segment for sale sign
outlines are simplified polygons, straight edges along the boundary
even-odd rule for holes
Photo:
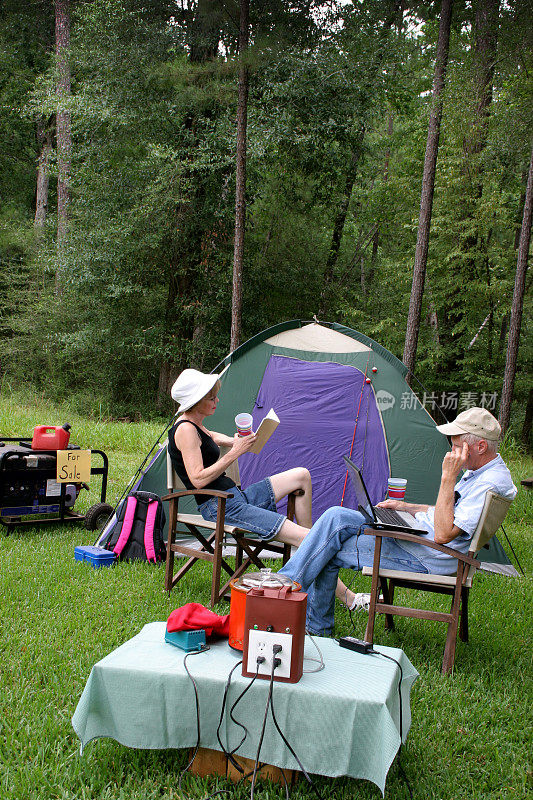
[[[57,450],[57,469],[56,478],[59,483],[87,483],[90,481],[91,459],[91,450]]]

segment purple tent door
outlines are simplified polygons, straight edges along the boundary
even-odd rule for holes
[[[346,473],[343,456],[350,455],[354,463],[361,469],[373,504],[384,498],[389,474],[389,462],[385,435],[371,384],[365,382],[364,374],[354,367],[328,362],[311,362],[277,355],[270,357],[253,410],[254,430],[272,407],[280,418],[280,424],[259,455],[248,454],[238,459],[243,488],[266,477],[296,466],[306,466],[311,473],[313,490],[313,521],[328,508],[341,503]],[[343,506],[355,508],[355,495],[350,480],[347,481]]]

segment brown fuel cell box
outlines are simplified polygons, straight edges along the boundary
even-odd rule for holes
[[[303,671],[303,655],[304,651],[307,597],[306,593],[292,591],[289,585],[281,588],[254,588],[247,594],[244,631],[243,667],[242,675],[252,677],[256,674],[255,668],[250,672],[248,661],[249,637],[251,631],[262,631],[272,634],[282,634],[282,641],[288,636],[292,637],[291,648],[290,674],[283,676],[274,674],[274,680],[293,683],[300,681]],[[271,671],[269,667],[268,671],[261,670],[257,677],[270,679]],[[268,636],[270,642],[273,636]]]

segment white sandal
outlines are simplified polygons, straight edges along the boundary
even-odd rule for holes
[[[370,603],[370,593],[356,593],[351,604],[347,606],[350,611],[359,610],[357,611],[363,610],[368,612]]]

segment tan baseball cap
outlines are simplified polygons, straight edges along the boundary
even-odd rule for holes
[[[465,434],[473,434],[481,438],[492,441],[498,440],[501,434],[501,428],[496,418],[486,409],[477,407],[473,407],[461,412],[454,421],[443,425],[437,426],[438,431],[447,436],[455,436]]]

